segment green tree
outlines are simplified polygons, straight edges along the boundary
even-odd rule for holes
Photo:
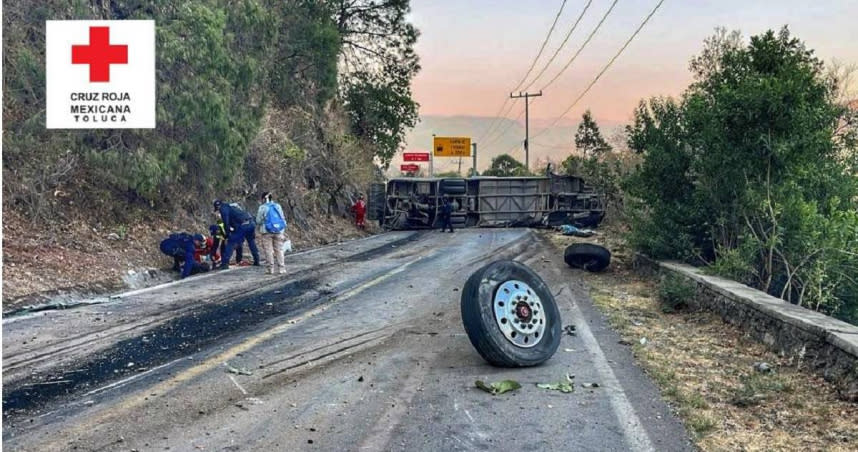
[[[278,104],[283,107],[302,105],[309,99],[322,106],[337,95],[339,70],[338,63],[342,49],[341,36],[333,17],[332,6],[321,2],[305,0],[291,0],[276,5],[282,12],[282,19],[279,24],[279,37],[271,75],[270,88]]]
[[[288,161],[326,161],[329,165],[314,165],[299,173],[310,188],[322,185],[336,192],[343,189],[345,175],[361,162],[369,165],[375,155],[385,164],[402,141],[405,130],[417,122],[416,105],[411,99],[410,82],[419,67],[413,48],[418,33],[408,21],[408,1],[262,0],[189,0],[185,2],[117,0],[112,2],[9,0],[3,14],[4,80],[3,190],[11,204],[39,222],[81,212],[93,206],[140,204],[148,209],[182,207],[195,212],[216,193],[245,193],[253,187],[247,165],[275,161],[263,155],[269,151]],[[157,128],[153,130],[45,130],[44,125],[44,24],[47,19],[155,19],[156,25]],[[273,112],[280,118],[263,131],[267,137],[278,136],[277,144],[251,155],[253,144]],[[121,216],[132,209],[116,208],[110,217]],[[284,152],[284,146],[301,152]]]
[[[388,166],[394,155],[400,150],[406,131],[416,125],[418,118],[418,104],[412,100],[411,81],[420,68],[418,56],[413,49],[420,32],[407,20],[410,13],[410,0],[404,0],[328,0],[341,40],[342,79],[341,90],[343,103],[351,120],[353,133],[375,149],[376,156],[384,167]]]
[[[507,154],[502,154],[493,158],[491,162],[490,168],[483,172],[483,176],[495,176],[506,177],[523,176],[530,175],[523,164]]]
[[[598,125],[592,117],[591,111],[588,108],[582,116],[582,121],[579,125],[575,137],[575,141],[576,147],[579,151],[583,152],[585,156],[592,156],[612,151],[612,147],[605,141],[600,132]]]
[[[706,41],[703,53],[691,61],[694,82],[679,101],[658,98],[641,104],[636,111],[634,123],[629,129],[629,146],[644,156],[641,168],[628,182],[628,190],[637,200],[631,238],[637,246],[659,257],[679,257],[714,264],[715,270],[798,304],[848,317],[858,306],[858,285],[853,276],[858,268],[858,157],[853,140],[857,126],[846,109],[836,102],[837,80],[827,77],[823,63],[785,28],[752,37],[747,45],[722,30]]]

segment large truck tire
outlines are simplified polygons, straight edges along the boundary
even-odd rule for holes
[[[576,243],[567,247],[564,252],[564,261],[571,267],[584,269],[593,272],[598,272],[604,270],[610,264],[611,254],[607,249],[599,245],[588,243]]]
[[[462,292],[460,304],[464,327],[470,341],[479,354],[492,365],[503,367],[525,367],[538,365],[548,360],[556,351],[560,343],[562,322],[553,295],[539,275],[523,264],[509,260],[500,260],[484,266],[469,277]]]

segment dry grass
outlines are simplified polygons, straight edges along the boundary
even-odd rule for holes
[[[833,387],[817,375],[774,353],[712,313],[683,311],[665,314],[658,299],[658,282],[636,274],[628,266],[628,253],[614,231],[608,230],[593,240],[609,247],[616,257],[608,271],[600,274],[579,273],[590,286],[592,298],[624,340],[631,343],[637,360],[660,388],[663,396],[671,405],[682,420],[696,444],[704,451],[812,450],[841,451],[858,451],[858,406],[839,400]],[[546,232],[547,238],[561,249],[570,243],[581,240]],[[755,362],[767,362],[774,370],[770,374],[754,371]]]

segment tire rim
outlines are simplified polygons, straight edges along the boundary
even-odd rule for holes
[[[538,344],[543,338],[547,321],[540,298],[528,284],[517,280],[510,280],[501,284],[496,291],[493,304],[496,321],[505,338],[515,346],[523,348],[529,348]]]

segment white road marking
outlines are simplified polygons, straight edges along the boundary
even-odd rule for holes
[[[187,359],[185,358],[180,358],[152,368],[134,375],[88,392],[84,394],[84,397],[102,392],[109,389],[119,388],[132,381],[155,371],[171,365],[175,363]]]
[[[576,331],[587,349],[593,357],[593,364],[602,379],[602,386],[609,397],[610,402],[630,449],[636,451],[651,451],[655,450],[648,435],[634,409],[624,393],[623,389],[609,364],[607,359],[589,327],[585,321],[576,322]],[[585,319],[578,305],[567,294],[564,298],[571,305],[572,317],[578,319]],[[570,295],[571,290],[565,292]]]
[[[228,377],[234,384],[242,393],[243,395],[247,395],[248,393],[235,379],[232,375],[228,375]]]

